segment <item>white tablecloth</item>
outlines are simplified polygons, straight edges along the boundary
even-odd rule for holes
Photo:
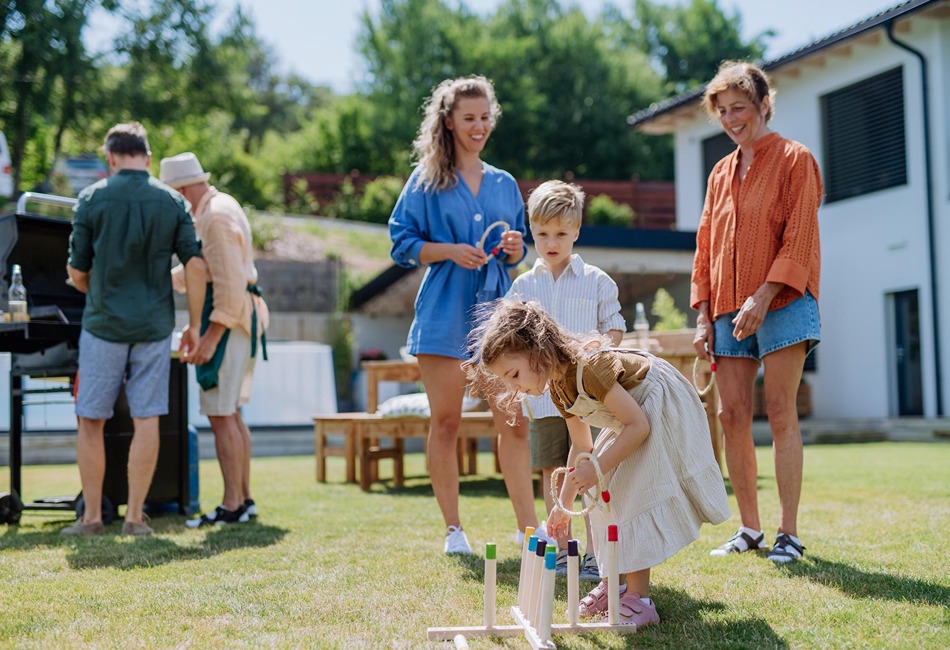
[[[311,426],[314,413],[336,413],[337,407],[331,347],[325,344],[308,342],[270,342],[268,346],[269,362],[259,360],[256,366],[251,400],[241,411],[249,427],[288,426]],[[69,393],[57,393],[46,396],[47,402],[66,402],[39,404],[25,407],[25,431],[70,431],[76,428],[74,408]],[[0,431],[9,431],[10,410],[9,389],[10,355],[3,352],[0,356]],[[189,422],[200,428],[210,427],[207,418],[199,414],[198,386],[194,378],[194,368],[189,368]],[[25,388],[42,388],[61,384],[26,378]],[[42,401],[42,396],[29,396],[29,401]]]

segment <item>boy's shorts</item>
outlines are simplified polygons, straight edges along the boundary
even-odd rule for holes
[[[563,467],[566,463],[571,444],[570,437],[565,419],[556,416],[537,419],[529,422],[529,441],[532,468]]]
[[[758,360],[772,352],[807,340],[806,356],[817,346],[821,337],[818,303],[809,291],[804,295],[780,309],[768,312],[762,324],[754,334],[738,342],[733,335],[735,325],[732,321],[736,316],[738,311],[720,316],[714,321],[714,356],[749,358]]]
[[[80,333],[79,350],[79,386],[76,404],[76,415],[90,419],[108,419],[113,416],[115,403],[124,383],[130,414],[133,418],[146,418],[168,414],[169,379],[171,352],[171,335],[158,341],[141,343],[117,343],[100,339],[84,329]]]
[[[571,440],[566,422],[562,417],[552,416],[529,421],[529,441],[532,467],[536,469],[550,467],[562,467],[566,465],[571,445]],[[596,439],[599,428],[591,427],[592,437]]]
[[[218,375],[218,386],[209,390],[199,391],[200,414],[207,416],[230,416],[237,412],[238,408],[249,400],[255,362],[255,358],[250,357],[250,338],[241,328],[232,328],[229,333],[224,354]]]

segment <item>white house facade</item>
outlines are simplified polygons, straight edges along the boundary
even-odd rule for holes
[[[820,300],[822,336],[813,371],[808,372],[814,416],[828,418],[946,417],[950,408],[950,0],[917,0],[903,3],[777,59],[764,63],[777,91],[772,129],[809,147],[821,167],[826,195],[819,212],[822,261]],[[675,134],[677,229],[697,230],[709,169],[732,145],[702,110],[700,90],[655,105],[630,117],[631,126],[650,133]]]

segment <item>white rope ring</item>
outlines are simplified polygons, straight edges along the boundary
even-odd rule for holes
[[[698,368],[700,359],[698,355],[694,360],[692,371],[693,384],[701,398],[706,397],[710,392],[715,384],[715,380],[716,364],[714,360],[710,362],[710,378],[708,384],[704,387],[700,388]]]
[[[593,465],[597,474],[599,490],[595,498],[589,499],[590,503],[580,511],[573,511],[564,506],[560,499],[557,488],[557,481],[559,474],[569,474],[575,468],[564,467],[555,469],[552,473],[550,489],[555,507],[571,517],[582,517],[588,514],[602,500],[607,511],[609,512],[610,494],[606,482],[596,458],[593,454],[584,452],[579,454],[575,460],[575,465],[585,458],[589,460]]]
[[[486,229],[478,243],[478,247],[480,250],[484,250],[484,246],[488,236],[496,227],[502,227],[503,231],[502,238],[510,229],[510,228],[507,222],[500,220],[493,223]],[[487,260],[491,260],[493,258],[500,252],[502,247],[500,242],[489,252],[487,252]]]

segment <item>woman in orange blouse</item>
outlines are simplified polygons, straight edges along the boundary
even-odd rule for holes
[[[767,411],[772,432],[780,506],[778,536],[767,557],[776,562],[794,561],[803,555],[804,547],[797,536],[797,515],[802,483],[802,443],[796,401],[805,358],[821,338],[817,300],[819,295],[820,253],[817,214],[823,191],[819,168],[809,149],[770,130],[774,93],[764,72],[756,66],[741,62],[725,62],[705,90],[704,105],[738,147],[718,163],[709,175],[705,203],[697,235],[697,248],[692,275],[691,304],[698,311],[695,347],[700,358],[716,359],[727,467],[740,512],[742,526],[729,541],[711,552],[716,556],[767,548],[759,518],[757,498],[757,467],[751,431],[753,388],[761,361],[763,366]]]

